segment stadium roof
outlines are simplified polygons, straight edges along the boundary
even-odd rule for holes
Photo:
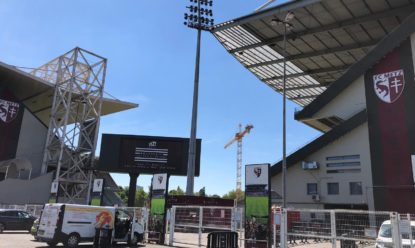
[[[7,82],[7,87],[14,95],[17,98],[24,104],[26,108],[34,114],[45,126],[49,126],[49,117],[51,110],[55,85],[23,71],[19,70],[14,67],[1,62],[0,63],[0,82]],[[121,101],[119,100],[104,98],[102,104],[101,115],[106,115],[138,107],[138,104]]]
[[[242,65],[253,73],[263,82],[278,92],[282,92],[283,66],[283,54],[287,61],[287,98],[303,107],[310,103],[336,81],[354,64],[368,54],[371,49],[393,30],[402,23],[407,16],[415,11],[415,0],[295,0],[271,8],[216,25],[212,32],[230,54],[236,58]],[[286,52],[283,51],[283,35],[284,29],[283,25],[272,26],[272,19],[279,19],[283,20],[288,12],[293,12],[295,16],[291,22],[293,26],[287,33],[287,41]]]

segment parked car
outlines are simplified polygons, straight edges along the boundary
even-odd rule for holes
[[[375,247],[378,248],[391,248],[395,246],[393,246],[392,237],[392,228],[391,221],[387,220],[382,223],[382,224],[379,230],[377,238]],[[402,234],[402,240],[401,240],[403,247],[411,247],[410,244],[410,239],[409,234]],[[414,240],[415,238],[415,221],[411,221],[411,233]],[[415,244],[415,241],[412,241],[412,244]]]
[[[32,226],[34,222],[37,218],[24,211],[20,210],[0,209],[0,233],[1,233],[5,230],[26,230],[30,232]]]

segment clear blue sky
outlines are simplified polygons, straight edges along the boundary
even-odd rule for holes
[[[13,65],[29,67],[37,67],[78,46],[108,58],[106,91],[120,99],[140,104],[139,108],[107,116],[102,118],[100,133],[113,133],[181,137],[190,137],[190,129],[196,40],[196,31],[183,26],[183,14],[189,1],[167,0],[68,0],[64,1],[48,0],[1,0],[0,5],[0,61]],[[195,192],[205,185],[207,194],[224,194],[236,187],[236,144],[226,150],[222,147],[238,132],[238,124],[253,124],[254,128],[243,142],[243,163],[276,163],[282,156],[282,97],[256,78],[233,58],[210,33],[203,33],[202,40],[198,128],[197,136],[202,139],[201,176],[195,179]],[[214,7],[215,24],[250,13],[267,0],[217,0]],[[293,119],[294,109],[300,107],[288,101],[287,146],[288,153],[295,150],[320,134]],[[186,188],[186,177],[171,177],[170,188]],[[120,185],[128,185],[128,175],[112,174]],[[137,183],[145,188],[149,186],[151,176],[140,176]]]

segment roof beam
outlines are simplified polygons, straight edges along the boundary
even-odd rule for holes
[[[308,75],[312,75],[322,73],[332,72],[337,71],[346,70],[351,65],[344,65],[346,66],[335,67],[323,68],[312,70],[304,71],[299,73],[295,73],[286,75],[286,78],[292,78],[304,76]],[[282,76],[276,76],[268,78],[262,79],[262,81],[269,81],[276,80],[280,80],[284,78],[284,76],[280,75]]]
[[[234,26],[242,25],[249,22],[258,20],[267,17],[278,14],[283,13],[308,6],[321,1],[322,0],[304,0],[300,1],[296,0],[297,1],[290,1],[280,5],[270,8],[266,9],[262,11],[253,13],[236,19],[219,24],[214,26],[213,33],[219,31],[230,28]]]
[[[325,55],[328,54],[332,54],[338,52],[342,52],[355,49],[366,47],[370,47],[376,45],[380,40],[381,39],[376,39],[370,41],[359,43],[343,46],[311,52],[307,53],[302,53],[295,55],[288,56],[286,57],[286,61],[290,61],[307,58]],[[257,67],[270,65],[275,64],[282,63],[284,62],[284,58],[280,58],[282,59],[273,60],[259,63],[246,66],[246,68],[253,68]]]
[[[415,5],[411,4],[413,5],[409,5],[393,9],[372,14],[337,22],[327,25],[312,29],[309,29],[301,32],[291,33],[287,35],[287,39],[292,39],[303,36],[328,31],[335,29],[358,24],[371,21],[376,20],[390,16],[394,16],[402,13],[413,12],[415,9]],[[279,36],[272,38],[264,40],[264,41],[249,45],[240,47],[235,49],[229,50],[230,53],[234,53],[253,48],[278,42],[283,41],[284,37],[280,34]]]
[[[310,89],[317,88],[328,87],[323,85],[317,84],[319,85],[308,85],[300,86],[290,87],[286,87],[286,91],[292,91],[297,90]]]
[[[295,97],[288,97],[289,99],[294,101],[295,100],[307,99],[314,98],[315,98],[319,95],[311,95],[301,96],[302,95]]]

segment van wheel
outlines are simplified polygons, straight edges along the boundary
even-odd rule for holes
[[[74,248],[78,247],[79,241],[80,243],[80,238],[79,234],[75,233],[71,233],[68,237],[65,243],[65,247],[70,248]]]
[[[5,229],[5,225],[2,223],[0,223],[0,233],[4,233],[3,232]]]

